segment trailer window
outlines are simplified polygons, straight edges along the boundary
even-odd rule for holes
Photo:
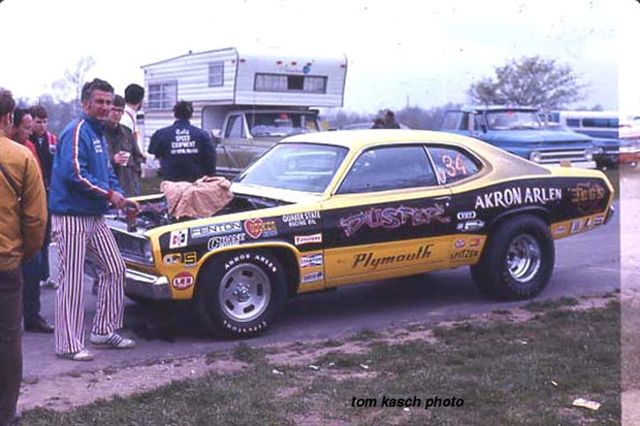
[[[326,93],[327,76],[321,76],[295,75],[276,74],[256,73],[254,85],[255,91],[278,92],[297,92],[320,93]]]
[[[216,61],[209,64],[209,87],[223,86],[224,82],[224,61]]]
[[[150,83],[148,87],[148,96],[146,106],[146,110],[170,109],[175,105],[177,98],[177,82],[165,82],[161,83]]]

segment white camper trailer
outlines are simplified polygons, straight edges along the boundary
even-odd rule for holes
[[[145,105],[144,148],[146,152],[151,135],[158,129],[171,125],[174,120],[172,109],[177,100],[193,101],[194,113],[191,123],[215,134],[217,142],[217,169],[219,174],[234,175],[284,136],[321,130],[318,120],[318,112],[311,107],[341,107],[343,103],[347,64],[346,56],[320,56],[284,54],[279,51],[267,50],[258,53],[229,48],[196,53],[192,53],[143,66],[147,98]]]

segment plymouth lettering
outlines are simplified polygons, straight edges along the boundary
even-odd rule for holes
[[[429,244],[420,247],[417,251],[397,255],[393,255],[381,257],[374,256],[374,252],[359,253],[354,256],[353,268],[361,267],[364,268],[370,267],[375,270],[380,265],[387,265],[408,262],[416,260],[429,258],[431,255],[431,250],[434,244]]]

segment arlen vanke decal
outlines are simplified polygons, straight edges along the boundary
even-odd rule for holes
[[[296,213],[290,214],[286,214],[282,216],[281,220],[285,223],[291,228],[318,225],[317,221],[320,220],[320,211],[312,211],[310,212]]]
[[[437,203],[432,206],[424,207],[411,207],[405,206],[381,208],[372,208],[341,218],[339,222],[341,228],[347,237],[352,237],[365,225],[371,229],[379,228],[392,229],[398,228],[406,224],[413,226],[427,225],[435,221],[442,223],[449,223],[452,219],[444,214],[447,212],[442,204]]]
[[[562,188],[556,188],[526,187],[525,188],[517,187],[513,187],[478,195],[476,198],[474,209],[486,209],[500,207],[508,208],[515,205],[532,204],[540,204],[545,205],[548,203],[562,200]]]

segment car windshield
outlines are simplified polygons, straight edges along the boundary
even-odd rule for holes
[[[500,111],[491,111],[486,113],[487,124],[490,129],[495,130],[531,129],[542,129],[544,126],[540,120],[537,112],[533,111],[502,110]]]
[[[248,125],[250,129],[251,133],[254,137],[275,136],[282,137],[292,135],[319,131],[315,113],[281,112],[257,112],[247,114]]]
[[[277,145],[269,151],[239,176],[235,181],[246,184],[283,189],[317,193],[324,192],[347,153],[348,149],[343,147],[328,145],[301,143],[287,143]]]

